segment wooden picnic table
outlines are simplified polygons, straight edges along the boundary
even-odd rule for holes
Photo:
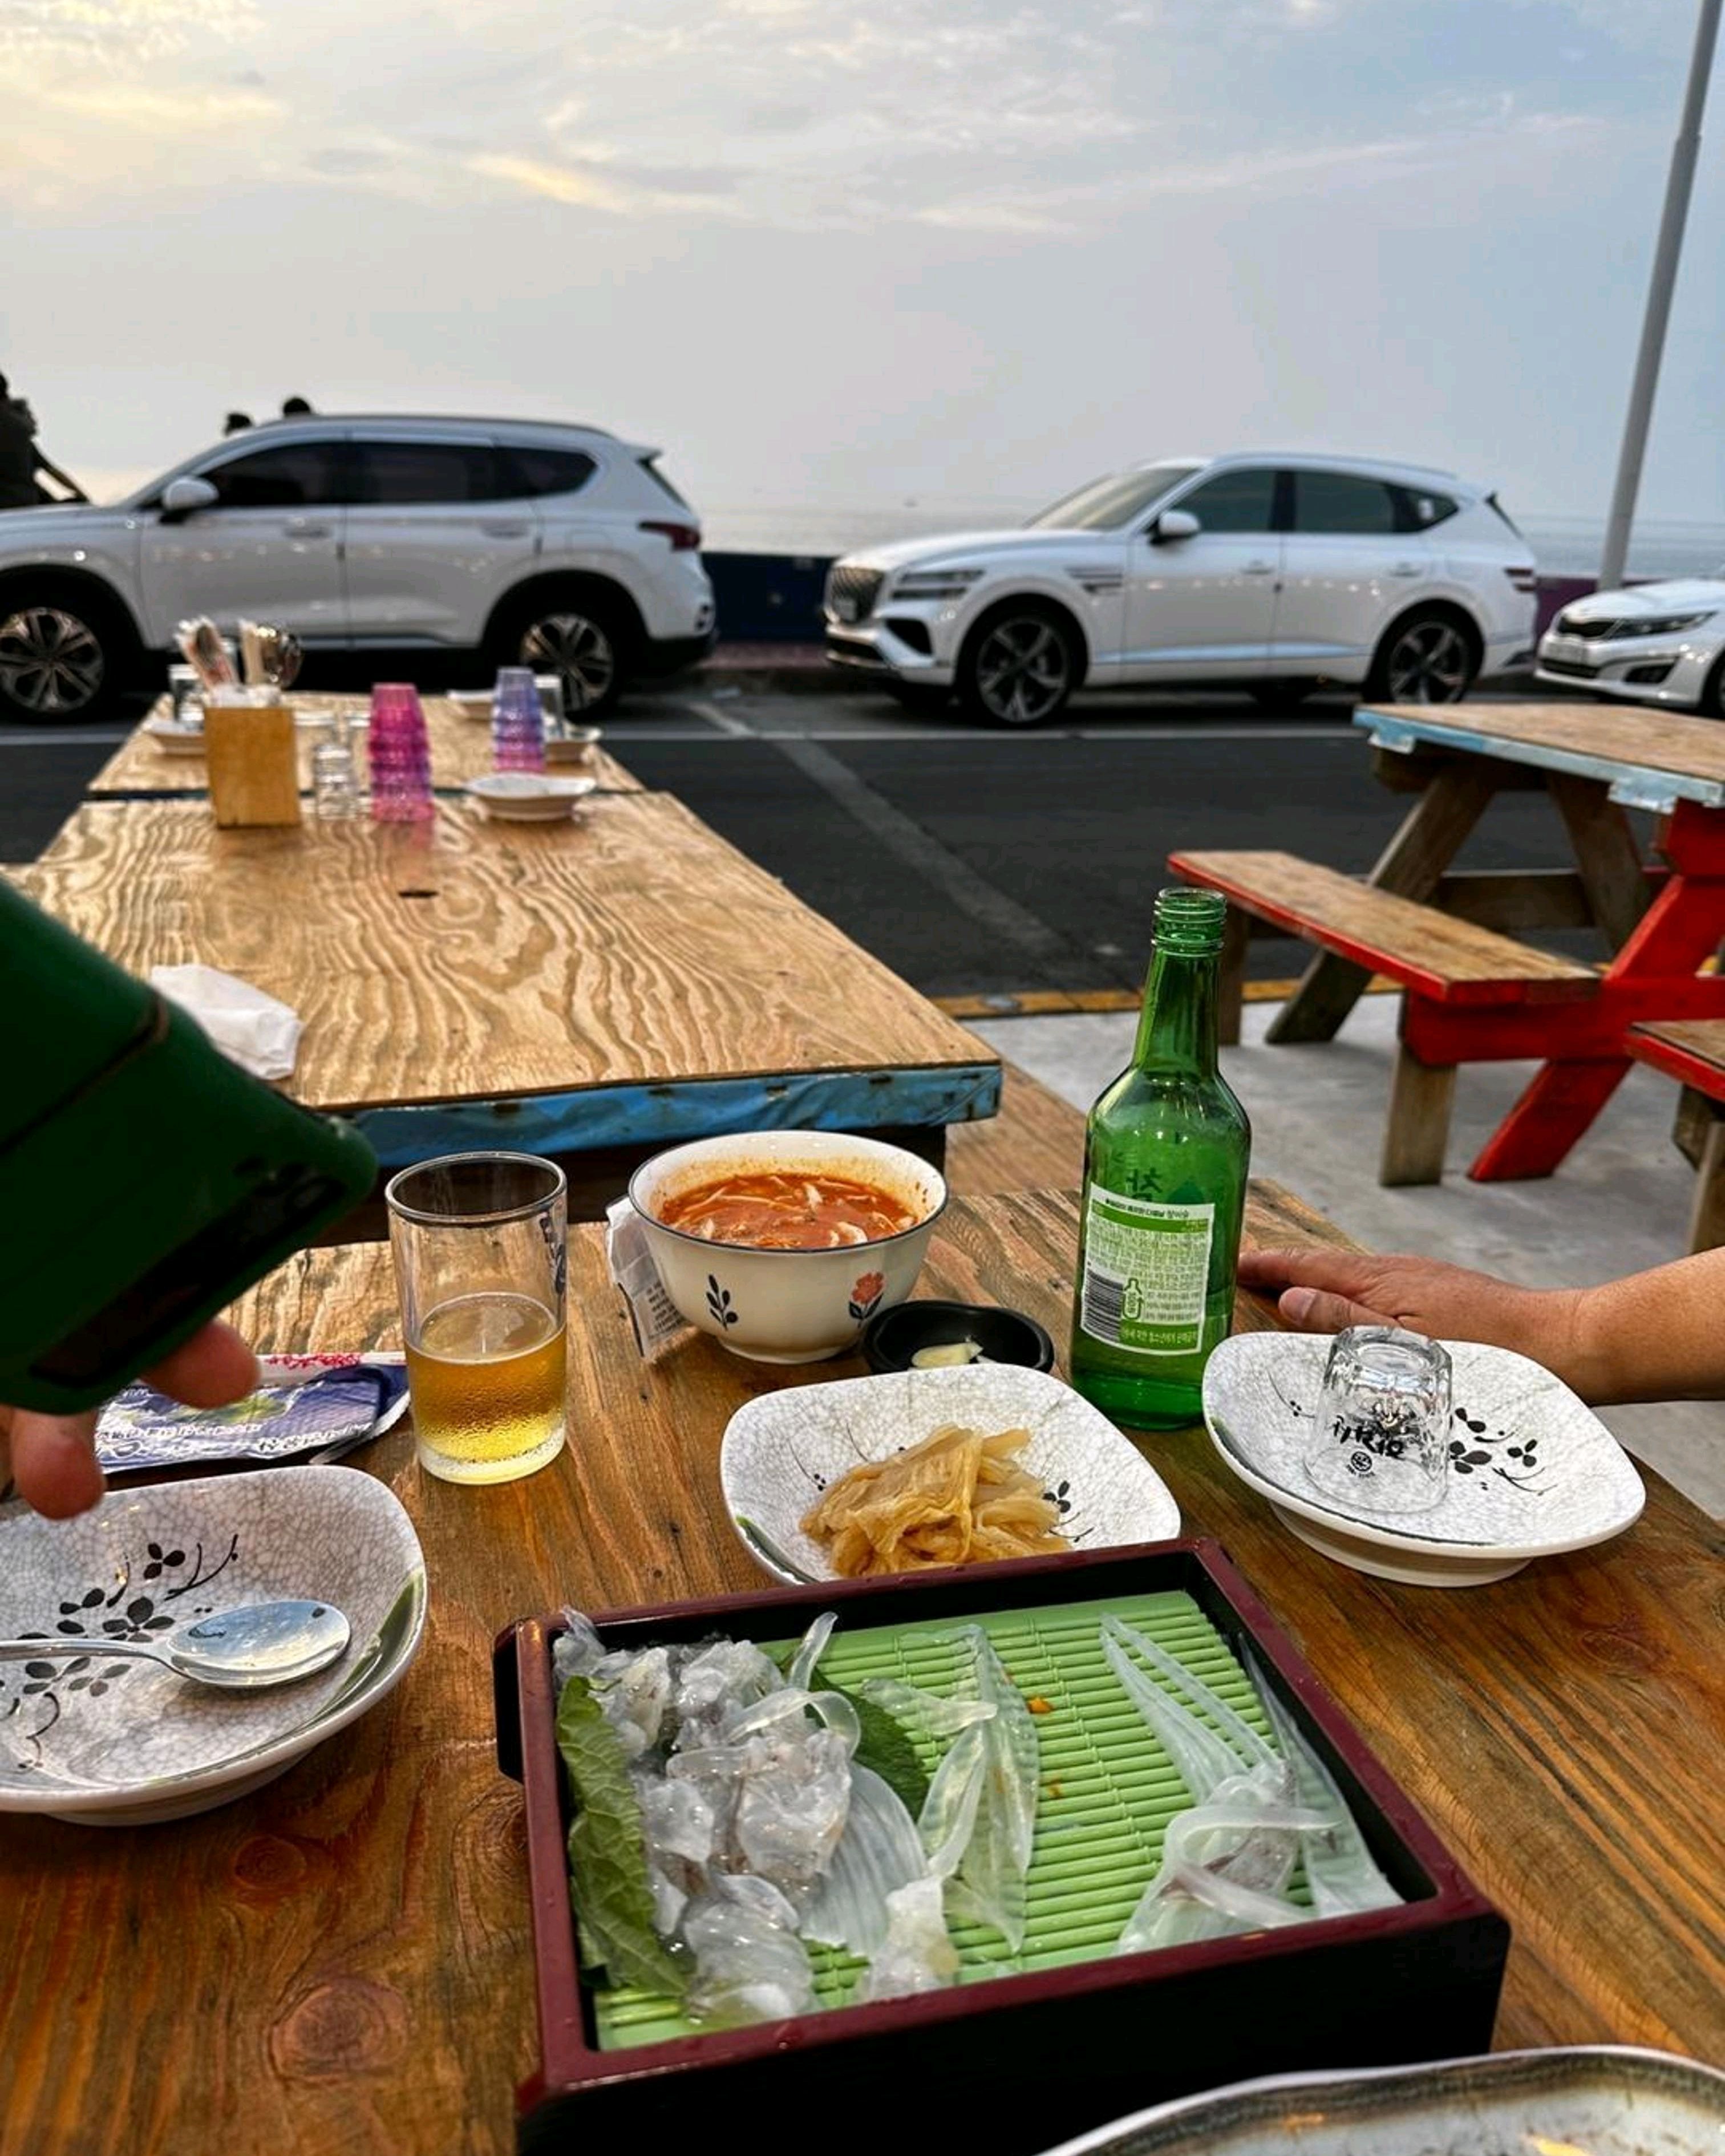
[[[563,1604],[620,1608],[764,1586],[721,1510],[716,1457],[729,1414],[767,1389],[860,1373],[854,1361],[775,1371],[693,1337],[643,1366],[592,1227],[572,1235],[569,1444],[536,1478],[485,1490],[424,1477],[404,1426],[354,1457],[403,1498],[425,1548],[431,1592],[420,1660],[390,1700],[261,1793],[177,1825],[120,1831],[11,1818],[0,1832],[0,2144],[38,2156],[84,2156],[171,2147],[247,2155],[340,2148],[348,2156],[503,2156],[512,2146],[511,2092],[534,2064],[533,1992],[520,1793],[495,1764],[489,1650],[506,1623]],[[1717,1910],[1725,1854],[1717,1786],[1725,1727],[1720,1530],[1656,1476],[1636,1526],[1604,1548],[1544,1560],[1497,1586],[1450,1591],[1399,1586],[1341,1568],[1292,1537],[1193,1429],[1140,1441],[1181,1504],[1184,1532],[1218,1537],[1377,1752],[1515,1928],[1497,2041],[1502,2046],[1618,2041],[1725,2061],[1725,1943]],[[1077,1212],[1071,1194],[1027,1192],[954,1203],[935,1239],[921,1292],[1010,1301],[1066,1336]],[[387,1250],[355,1245],[302,1254],[247,1296],[233,1315],[262,1348],[278,1351],[396,1345],[395,1297]],[[1254,1188],[1247,1234],[1262,1242],[1345,1240],[1282,1190]],[[1238,1325],[1273,1327],[1271,1306],[1242,1296]]]
[[[1536,1059],[1543,1066],[1470,1169],[1476,1180],[1503,1179],[1550,1173],[1585,1132],[1630,1066],[1624,1043],[1631,1025],[1725,1017],[1725,980],[1698,973],[1725,937],[1725,735],[1715,722],[1671,713],[1533,701],[1360,707],[1353,721],[1370,734],[1380,778],[1418,797],[1367,881],[1402,899],[1435,902],[1493,931],[1595,924],[1611,954],[1594,993],[1505,1011],[1444,1008],[1409,998],[1404,1019],[1404,1046],[1420,1065],[1441,1070],[1472,1060]],[[1450,866],[1471,831],[1500,791],[1543,787],[1557,808],[1575,859],[1574,871],[1461,874]],[[1370,968],[1326,952],[1315,959],[1267,1034],[1275,1042],[1330,1039],[1368,982]],[[1664,869],[1648,867],[1628,818],[1630,808],[1659,814]]]
[[[995,1112],[1001,1083],[998,1056],[665,793],[595,794],[574,822],[539,826],[491,823],[473,803],[442,802],[426,826],[309,822],[299,828],[218,830],[205,803],[182,800],[85,803],[36,865],[13,873],[23,891],[132,971],[198,961],[241,977],[297,1009],[305,1026],[288,1091],[306,1106],[352,1116],[387,1166],[490,1144],[556,1153],[570,1166],[572,1206],[593,1218],[645,1154],[685,1137],[773,1127],[874,1131],[940,1158],[946,1125]]]
[[[90,783],[85,792],[92,799],[201,794],[208,792],[208,768],[203,755],[167,752],[144,728],[148,721],[166,716],[171,706],[165,694]],[[490,727],[466,716],[450,697],[428,694],[422,700],[427,722],[434,788],[450,793],[492,769]],[[369,710],[366,696],[290,690],[286,699],[299,714],[330,717],[339,711],[362,719]],[[555,770],[593,776],[606,791],[639,791],[640,782],[602,747],[588,763],[552,766]],[[311,791],[310,748],[323,734],[304,727],[300,740],[300,790]],[[353,735],[362,778],[364,773],[364,732]]]

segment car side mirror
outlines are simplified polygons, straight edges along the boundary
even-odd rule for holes
[[[164,523],[180,523],[196,513],[215,506],[220,499],[217,488],[208,480],[197,476],[182,476],[172,481],[163,492],[160,520]]]
[[[1203,528],[1198,517],[1190,512],[1178,509],[1172,509],[1163,512],[1155,519],[1147,534],[1152,545],[1162,545],[1190,539],[1199,535]]]

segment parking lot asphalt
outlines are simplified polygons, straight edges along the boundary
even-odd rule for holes
[[[638,695],[608,719],[606,742],[647,787],[668,790],[893,968],[930,994],[990,996],[1132,990],[1141,982],[1154,896],[1170,850],[1184,846],[1281,848],[1353,871],[1368,868],[1408,805],[1373,779],[1366,743],[1344,700],[1316,700],[1291,716],[1266,716],[1246,698],[1223,695],[1081,698],[1057,729],[1007,734],[913,715],[868,693],[796,694],[674,686]],[[61,734],[0,730],[0,861],[28,861],[48,842],[124,730],[117,725]],[[1462,858],[1484,868],[1558,865],[1567,858],[1560,825],[1543,797],[1517,794],[1495,803]],[[1252,973],[1262,978],[1297,972],[1304,955],[1297,945],[1271,940],[1253,945]]]

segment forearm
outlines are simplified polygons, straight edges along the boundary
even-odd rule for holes
[[[1579,1292],[1569,1317],[1567,1353],[1552,1366],[1584,1397],[1600,1405],[1630,1401],[1725,1397],[1725,1249],[1717,1249]]]

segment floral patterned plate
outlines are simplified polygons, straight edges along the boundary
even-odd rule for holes
[[[1128,1440],[1081,1396],[1053,1376],[1017,1365],[977,1365],[916,1370],[789,1389],[754,1399],[733,1414],[724,1435],[720,1466],[724,1498],[740,1537],[756,1560],[783,1578],[821,1580],[835,1577],[824,1550],[803,1533],[800,1522],[830,1483],[854,1467],[918,1443],[945,1423],[959,1423],[992,1433],[1022,1426],[1031,1433],[1021,1460],[1060,1511],[1062,1532],[1076,1548],[1091,1549],[1166,1540],[1179,1533],[1179,1508],[1165,1485]]]
[[[1510,1351],[1471,1342],[1444,1342],[1452,1361],[1454,1400],[1449,1484],[1439,1507],[1414,1517],[1356,1512],[1319,1490],[1305,1472],[1330,1344],[1328,1337],[1266,1332],[1234,1336],[1217,1347],[1204,1373],[1204,1412],[1212,1440],[1224,1460],[1246,1485],[1266,1496],[1291,1532],[1324,1553],[1367,1573],[1408,1584],[1458,1587],[1501,1580],[1538,1557],[1588,1547],[1623,1532],[1641,1512],[1645,1491],[1635,1468],[1609,1430],[1575,1394],[1539,1364]]]
[[[261,1471],[114,1492],[74,1522],[48,1522],[17,1502],[0,1508],[0,1637],[42,1637],[40,1659],[0,1662],[0,1812],[36,1812],[90,1824],[131,1825],[173,1819],[214,1807],[257,1788],[381,1701],[407,1671],[419,1645],[426,1610],[424,1557],[408,1517],[389,1488],[368,1475],[340,1466],[306,1466],[288,1476]],[[223,1694],[192,1685],[154,1663],[80,1657],[80,1638],[148,1639],[186,1619],[249,1603],[298,1596],[328,1600],[348,1615],[353,1639],[346,1656],[322,1674],[268,1692]]]
[[[326,1459],[385,1432],[407,1408],[407,1371],[400,1353],[261,1357],[262,1385],[244,1399],[219,1409],[193,1409],[172,1401],[141,1380],[124,1389],[102,1411],[97,1435],[98,1457],[109,1474],[239,1460],[268,1461],[315,1453]]]
[[[1289,2156],[1296,2148],[1304,2156],[1485,2156],[1486,2152],[1518,2152],[1527,2156],[1712,2156],[1725,2140],[1725,2072],[1674,2054],[1626,2046],[1597,2046],[1512,2051],[1442,2062],[1333,2073],[1297,2073],[1251,2081],[1158,2107],[1065,2144],[1050,2156]]]

